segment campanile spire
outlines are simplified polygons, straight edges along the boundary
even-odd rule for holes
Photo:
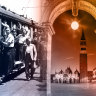
[[[86,44],[86,40],[84,32],[84,30],[82,30],[82,33],[80,43],[80,82],[87,82],[87,55]]]

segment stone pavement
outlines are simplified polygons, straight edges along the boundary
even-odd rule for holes
[[[87,83],[73,84],[57,84],[53,83],[55,84],[51,84],[51,88],[52,90],[51,94],[53,94],[50,96],[96,96],[96,83]]]
[[[25,72],[24,72],[15,78],[11,80],[9,80],[9,81],[4,83],[1,85],[0,86],[0,96],[46,96],[46,88],[45,84],[39,81],[39,76],[40,74],[38,72],[39,69],[37,69],[35,73],[34,78],[33,80],[27,81],[25,76]]]

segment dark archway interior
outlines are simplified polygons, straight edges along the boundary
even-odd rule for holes
[[[79,10],[79,14],[78,17],[73,17],[72,14],[71,10],[66,12],[65,12],[58,17],[55,21],[53,25],[54,29],[56,33],[53,37],[52,40],[52,73],[54,73],[56,71],[60,71],[60,69],[64,70],[68,67],[70,66],[71,67],[73,71],[77,68],[79,71],[79,63],[80,49],[80,45],[81,31],[82,27],[84,30],[87,46],[87,50],[88,56],[87,60],[88,64],[88,71],[92,70],[94,70],[92,69],[96,67],[96,22],[94,18],[88,13],[84,11]],[[74,31],[71,29],[71,25],[72,21],[73,21],[76,20],[79,22],[80,26],[78,30]]]

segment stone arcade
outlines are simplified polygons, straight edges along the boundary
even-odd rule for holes
[[[77,16],[78,15],[78,11],[81,10],[88,12],[90,14],[96,19],[96,5],[95,0],[45,0],[45,2],[44,7],[46,3],[46,7],[42,8],[43,15],[42,18],[41,23],[42,21],[42,26],[46,27],[45,28],[45,32],[47,33],[47,48],[46,46],[47,50],[47,95],[50,96],[51,92],[50,78],[51,66],[51,49],[52,35],[56,34],[55,33],[53,26],[53,24],[56,18],[61,14],[69,10],[72,10],[73,16]],[[83,58],[87,58],[86,59],[88,58],[84,55],[85,57]],[[87,76],[85,75],[84,75],[85,78]],[[86,72],[84,73],[86,74]]]

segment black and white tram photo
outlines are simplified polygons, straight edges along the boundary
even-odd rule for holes
[[[11,5],[16,7],[15,9],[18,8],[19,5],[17,5],[15,6],[15,4],[14,0],[11,2],[10,1],[10,0],[5,0],[4,3],[2,2],[0,5],[0,96],[46,96],[46,64],[44,65],[46,62],[45,58],[43,55],[45,54],[43,54],[46,49],[44,48],[45,46],[45,42],[46,34],[44,34],[44,27],[43,27],[34,20],[23,15],[15,12],[10,9],[6,8],[9,7],[6,5],[7,2],[11,3],[10,8]],[[22,1],[21,4],[25,1],[27,5],[27,0],[21,0]],[[19,4],[20,0],[16,0],[18,1]],[[22,6],[21,5],[22,8],[26,6]],[[33,14],[32,12],[31,14]],[[21,10],[22,12],[22,9]],[[5,2],[6,1],[6,3]]]
[[[0,0],[0,96],[96,96],[96,39],[96,0]]]

